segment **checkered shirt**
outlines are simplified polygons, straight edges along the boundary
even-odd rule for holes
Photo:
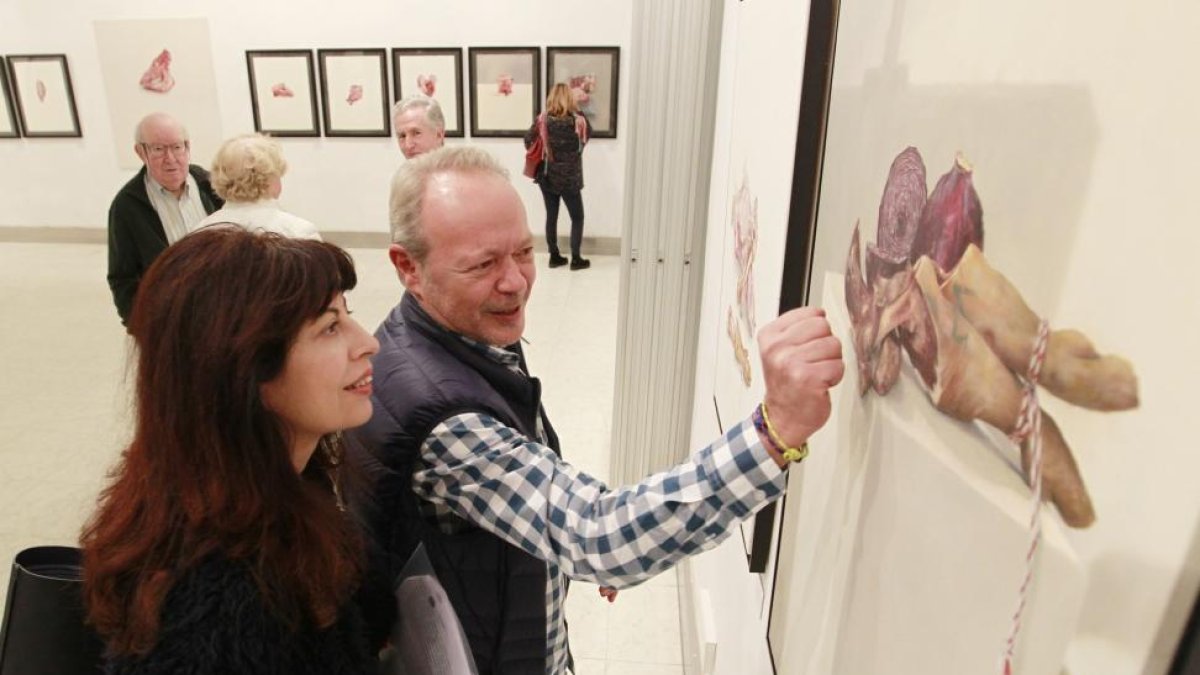
[[[567,673],[568,643],[564,609],[566,577],[618,588],[631,587],[671,567],[689,555],[715,547],[729,535],[734,525],[782,494],[787,477],[762,446],[749,418],[729,430],[724,436],[672,469],[650,476],[638,484],[613,490],[561,460],[546,446],[539,420],[538,439],[531,439],[484,413],[465,413],[448,418],[434,428],[424,442],[412,486],[447,532],[453,532],[451,513],[485,529],[547,563],[547,674]],[[519,357],[508,351],[471,342],[519,373]]]

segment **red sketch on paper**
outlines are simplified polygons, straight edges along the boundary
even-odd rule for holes
[[[145,90],[158,93],[168,93],[175,85],[175,80],[169,70],[172,58],[169,50],[165,49],[153,60],[150,66],[140,79],[139,84]]]
[[[582,108],[587,106],[590,101],[590,96],[596,87],[597,81],[594,74],[574,76],[569,78],[568,85],[578,105]]]
[[[363,89],[361,85],[355,84],[350,86],[347,98],[346,99],[347,104],[352,105],[363,98]]]
[[[432,97],[434,96],[436,87],[436,75],[432,74],[426,75],[422,74],[417,77],[417,84],[419,89],[425,96]]]
[[[35,88],[36,94],[40,102],[44,102],[47,94],[47,89],[44,83],[40,78],[36,82]]]
[[[271,89],[272,96],[278,98],[289,98],[294,97],[294,93],[285,83],[281,82],[273,85]]]
[[[741,328],[738,320],[735,316],[731,306],[727,311],[727,332],[734,354],[734,359],[743,383],[747,387],[751,385],[752,375],[749,354],[741,335]]]
[[[513,94],[513,85],[514,81],[512,76],[508,74],[503,74],[498,77],[498,93],[507,96]]]

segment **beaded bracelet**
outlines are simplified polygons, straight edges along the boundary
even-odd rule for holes
[[[789,447],[780,437],[770,421],[767,406],[764,400],[754,411],[753,422],[756,429],[767,440],[769,445],[787,461],[795,463],[801,461],[809,455],[809,448],[807,440],[798,447]]]

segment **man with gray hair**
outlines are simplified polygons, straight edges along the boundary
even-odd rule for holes
[[[398,144],[406,159],[411,159],[424,153],[443,146],[445,135],[445,119],[440,106],[436,100],[422,95],[417,95],[402,99],[395,104],[392,110],[393,125]]]
[[[119,316],[123,324],[127,323],[142,275],[158,255],[170,244],[183,237],[200,221],[223,205],[223,200],[213,191],[207,170],[190,163],[190,144],[186,129],[174,118],[164,113],[152,113],[141,120],[136,128],[134,151],[145,165],[118,193],[111,204],[108,216],[108,281]]]
[[[783,493],[787,466],[807,454],[807,439],[826,422],[830,412],[829,390],[843,374],[840,345],[819,309],[803,308],[785,314],[763,328],[758,337],[767,394],[756,412],[683,463],[627,487],[612,489],[562,461],[558,437],[540,401],[540,382],[529,375],[521,345],[526,307],[535,277],[532,239],[522,202],[501,165],[483,149],[462,146],[435,150],[403,164],[393,179],[390,201],[392,240],[388,255],[407,291],[376,332],[381,348],[373,360],[373,417],[355,433],[360,442],[348,457],[363,470],[373,499],[363,501],[369,529],[386,556],[386,579],[393,578],[418,543],[423,544],[465,630],[479,673],[565,673],[572,667],[564,608],[568,578],[594,582],[611,602],[618,589],[635,585],[724,540],[739,522]]]

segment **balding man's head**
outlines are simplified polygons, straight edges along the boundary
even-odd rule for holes
[[[140,121],[135,130],[135,152],[147,167],[147,171],[153,179],[165,188],[173,192],[180,191],[186,181],[190,156],[190,147],[187,131],[176,119],[165,113],[150,113]]]

